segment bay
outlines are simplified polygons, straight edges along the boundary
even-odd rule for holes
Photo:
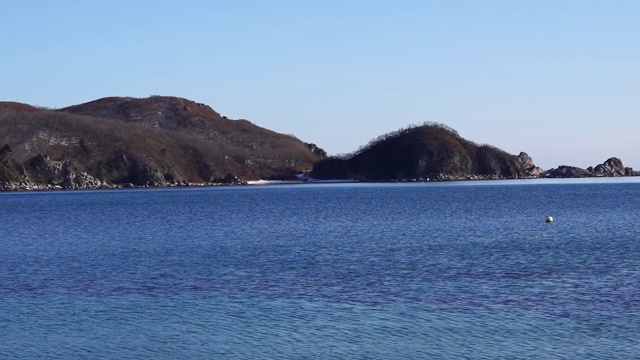
[[[333,358],[364,359],[431,358],[451,359],[540,358],[610,359],[640,357],[640,227],[640,185],[636,178],[567,181],[527,180],[405,184],[338,184],[200,188],[12,193],[0,193],[0,354],[7,358],[31,359],[52,358],[167,358]],[[545,224],[548,214],[556,220]]]

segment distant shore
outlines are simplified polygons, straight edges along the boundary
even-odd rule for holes
[[[313,179],[303,180],[253,180],[234,183],[184,183],[168,185],[135,185],[130,183],[126,184],[103,184],[99,186],[83,187],[66,187],[58,185],[23,184],[3,184],[0,188],[0,192],[64,191],[81,190],[118,190],[141,189],[197,188],[239,186],[266,186],[289,185],[331,184],[352,183],[370,184],[375,183],[383,184],[406,183],[447,183],[456,182],[473,183],[513,181],[522,182],[533,181],[541,183],[562,183],[566,182],[573,183],[612,182],[640,182],[640,176],[610,176],[562,178],[542,177],[520,178],[467,178],[423,179],[379,180],[340,179],[322,180]]]

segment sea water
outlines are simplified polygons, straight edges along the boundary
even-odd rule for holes
[[[634,178],[618,181],[494,181],[408,184],[339,184],[98,191],[0,193],[0,359],[320,359],[640,359],[640,183]],[[554,223],[545,223],[545,216],[554,216]]]

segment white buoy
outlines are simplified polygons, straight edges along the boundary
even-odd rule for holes
[[[548,215],[545,219],[546,222],[549,223],[554,221],[553,217],[549,216]]]

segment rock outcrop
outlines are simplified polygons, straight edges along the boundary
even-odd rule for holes
[[[106,162],[99,163],[95,172],[116,181],[107,182],[82,171],[76,162],[67,160],[59,161],[51,160],[48,155],[38,154],[21,165],[12,155],[11,148],[6,144],[0,151],[0,190],[45,190],[78,189],[127,188],[136,187],[157,187],[180,186],[209,185],[223,184],[228,185],[241,184],[245,183],[235,175],[228,173],[223,178],[216,178],[204,183],[191,183],[181,179],[179,175],[171,173],[163,173],[123,154],[115,154]]]
[[[518,156],[519,161],[522,163],[526,170],[529,175],[533,177],[539,176],[540,174],[545,173],[543,169],[535,165],[532,158],[526,153],[525,152],[521,152]]]
[[[8,145],[4,145],[0,150],[0,189],[5,190],[12,190],[25,189],[31,187],[31,183],[26,173],[24,166],[17,161],[13,156],[11,147]]]
[[[27,190],[50,189],[96,189],[110,186],[105,183],[84,172],[79,171],[76,164],[71,161],[52,161],[45,155],[39,155],[27,161],[25,165],[19,164],[11,155],[7,145],[0,153],[0,187],[4,190]]]
[[[593,174],[584,169],[578,167],[562,165],[557,168],[550,169],[543,173],[543,177],[554,178],[578,178],[589,177]]]
[[[623,165],[621,160],[615,157],[611,157],[613,158],[608,159],[603,163],[595,166],[591,171],[595,176],[625,176],[625,168]]]
[[[198,186],[223,184],[228,186],[246,183],[231,172],[222,177],[215,178],[203,183],[194,183],[186,181],[174,172],[164,173],[122,153],[115,153],[106,161],[97,163],[94,167],[94,173],[98,174],[105,178],[110,178],[111,182],[101,179],[81,170],[79,165],[74,161],[67,160],[57,161],[50,159],[48,155],[39,154],[22,164],[13,157],[10,145],[5,145],[0,151],[0,190],[39,190],[84,189],[120,188],[143,187]]]
[[[103,177],[113,179],[113,183],[124,184],[131,184],[135,186],[169,186],[178,184],[183,181],[179,175],[171,172],[163,174],[161,171],[155,168],[121,152],[115,152],[106,160],[98,164],[93,172],[102,175]]]
[[[608,177],[631,176],[640,176],[640,171],[635,171],[630,167],[625,167],[620,159],[616,157],[611,157],[601,164],[596,165],[595,167],[591,166],[586,169],[584,169],[577,167],[564,165],[546,171],[540,175],[540,177],[555,178],[573,178],[596,177]]]

